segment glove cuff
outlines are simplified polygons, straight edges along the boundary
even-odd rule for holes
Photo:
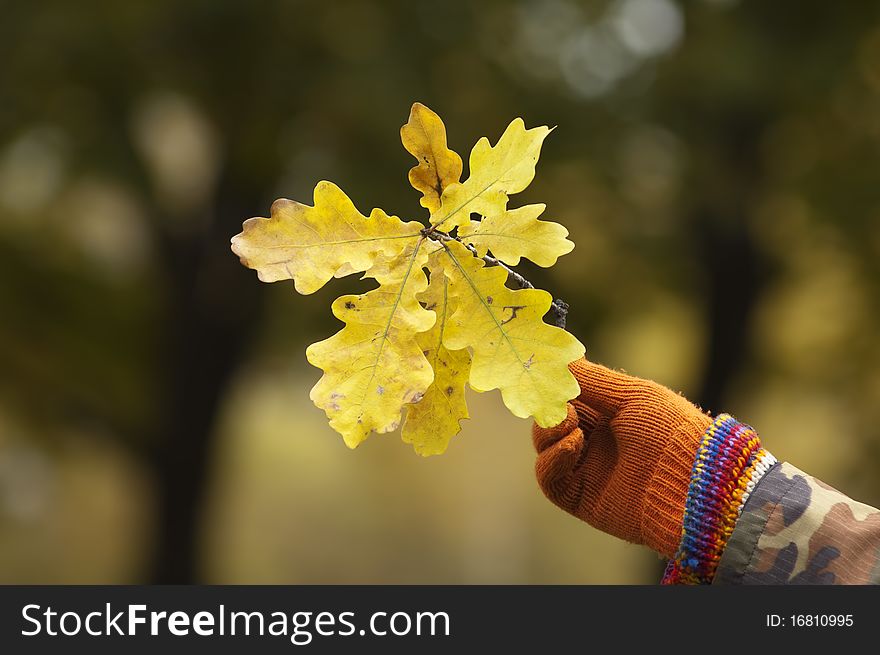
[[[709,584],[712,580],[725,547],[748,496],[762,476],[776,463],[776,459],[762,447],[757,433],[750,426],[740,423],[729,414],[720,414],[704,433],[693,462],[682,522],[680,543],[664,574],[662,584]]]
[[[662,454],[658,459],[645,490],[640,529],[641,539],[644,544],[668,559],[673,557],[682,538],[682,522],[696,454],[703,434],[710,419],[700,414],[701,422],[685,420],[673,431],[664,435],[665,445]]]

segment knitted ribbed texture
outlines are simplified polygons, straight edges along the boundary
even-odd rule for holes
[[[681,541],[683,515],[695,455],[702,436],[712,420],[684,398],[657,383],[610,370],[582,359],[569,366],[583,390],[581,395],[570,403],[569,416],[561,425],[547,429],[534,426],[533,435],[538,454],[536,473],[542,490],[552,502],[601,530],[631,542],[645,544],[667,557],[672,557]]]
[[[706,430],[700,442],[692,468],[681,528],[681,542],[674,557],[670,560],[663,578],[662,584],[708,584],[712,581],[724,550],[747,498],[759,480],[776,462],[775,458],[761,447],[760,439],[753,429],[726,414],[720,414]]]

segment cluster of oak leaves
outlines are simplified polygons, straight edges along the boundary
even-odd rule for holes
[[[526,129],[521,118],[512,121],[494,147],[484,136],[470,153],[468,179],[461,183],[462,158],[447,146],[445,127],[438,115],[417,102],[401,132],[402,145],[420,162],[409,171],[409,182],[422,194],[421,205],[430,211],[429,224],[403,221],[377,208],[366,218],[339,187],[323,180],[314,189],[314,207],[281,198],[272,205],[270,218],[250,218],[232,241],[232,251],[265,282],[293,279],[297,292],[311,295],[332,278],[357,273],[376,280],[380,286],[361,295],[345,295],[332,302],[332,313],[346,325],[332,337],[307,347],[307,361],[325,372],[309,395],[350,447],[356,447],[373,431],[381,433],[396,430],[406,407],[401,437],[423,455],[443,453],[468,413],[465,396],[466,384],[477,391],[500,390],[506,407],[517,417],[533,417],[540,426],[556,425],[566,417],[566,402],[579,394],[578,384],[566,366],[584,353],[584,346],[566,330],[542,322],[553,300],[548,292],[536,289],[511,289],[506,286],[507,272],[502,266],[488,266],[482,258],[488,253],[511,267],[525,257],[546,268],[574,248],[563,225],[538,219],[546,206],[537,203],[509,210],[507,196],[521,191],[532,181],[547,127]]]

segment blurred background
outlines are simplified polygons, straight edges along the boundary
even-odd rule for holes
[[[362,289],[357,279],[334,280],[312,297],[297,296],[291,283],[263,284],[229,251],[229,238],[280,195],[309,202],[316,181],[333,180],[366,212],[375,205],[409,220],[427,217],[405,175],[414,162],[397,138],[413,101],[425,102],[445,119],[452,147],[465,156],[481,134],[495,141],[511,118],[558,126],[544,147],[536,181],[511,203],[547,202],[546,216],[567,226],[578,247],[550,272],[524,265],[523,274],[572,305],[567,327],[586,344],[591,359],[673,386],[710,411],[728,411],[757,427],[770,451],[864,502],[880,506],[880,3],[870,2],[694,0],[273,1],[2,2],[0,62],[0,583],[654,583],[663,564],[649,551],[605,536],[550,505],[534,482],[530,423],[507,414],[497,393],[470,394],[471,416],[445,456],[422,459],[394,434],[376,435],[349,452],[307,395],[320,373],[306,363],[304,348],[339,329],[328,308],[333,297]]]

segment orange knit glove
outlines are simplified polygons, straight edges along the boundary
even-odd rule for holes
[[[682,396],[652,381],[636,378],[581,359],[569,366],[581,386],[581,395],[569,403],[569,414],[565,421],[553,428],[533,427],[533,440],[537,451],[536,474],[541,489],[554,504],[601,530],[628,541],[646,545],[668,558],[673,557],[681,540],[684,511],[695,458],[702,436],[713,421]]]

